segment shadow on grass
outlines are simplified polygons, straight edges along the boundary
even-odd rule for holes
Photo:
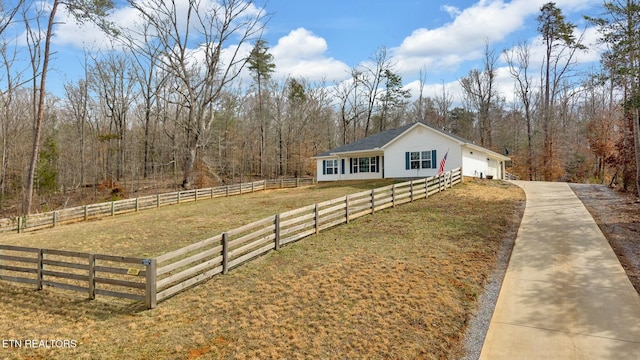
[[[85,294],[68,292],[53,288],[47,287],[39,291],[33,287],[18,285],[2,282],[0,288],[2,295],[2,308],[0,308],[0,318],[4,312],[8,315],[11,313],[38,314],[44,313],[57,316],[62,316],[77,319],[105,320],[115,316],[132,315],[146,311],[146,307],[143,303],[130,300],[100,296],[93,300],[89,299]]]
[[[368,190],[374,188],[386,186],[395,183],[399,183],[405,180],[393,179],[377,179],[375,180],[355,180],[343,181],[321,182],[316,185],[314,189],[324,189],[335,188],[350,187],[356,189]]]

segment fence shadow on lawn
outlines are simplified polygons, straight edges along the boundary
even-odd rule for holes
[[[60,289],[49,289],[44,292],[31,287],[19,286],[14,286],[4,283],[0,283],[0,293],[2,293],[2,306],[6,311],[17,315],[19,320],[20,316],[29,317],[35,314],[43,314],[60,315],[77,321],[88,320],[103,321],[115,316],[136,314],[149,310],[143,302],[137,302],[114,298],[95,300]]]

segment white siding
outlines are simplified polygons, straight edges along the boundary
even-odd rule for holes
[[[385,170],[384,177],[390,178],[426,177],[437,175],[439,164],[448,150],[447,160],[445,166],[445,172],[461,166],[461,148],[458,142],[423,126],[416,126],[411,131],[396,139],[385,148]],[[429,169],[406,169],[406,162],[405,157],[406,152],[425,151],[431,151],[436,149],[436,161],[435,168]]]
[[[418,123],[404,134],[398,137],[380,149],[375,149],[349,154],[345,153],[322,159],[317,159],[317,176],[319,181],[356,180],[365,179],[427,177],[437,175],[439,166],[444,156],[448,153],[445,168],[445,172],[462,166],[463,176],[477,177],[490,175],[497,179],[503,178],[502,161],[507,158],[472,144],[464,143]],[[407,169],[406,154],[413,152],[435,151],[436,151],[436,161],[431,169]],[[350,158],[367,157],[380,156],[379,172],[351,173],[350,164]],[[338,174],[323,175],[323,159],[339,159]],[[344,175],[342,173],[342,164],[343,158],[345,163]]]
[[[498,179],[500,178],[499,173],[499,161],[495,159],[490,159],[488,162],[488,166],[487,175],[493,176],[494,179]]]
[[[494,154],[485,152],[475,149],[464,148],[463,152],[464,156],[463,161],[463,175],[473,177],[481,177],[485,178],[489,175],[496,179],[503,179],[502,168],[502,159],[496,158]]]
[[[326,181],[353,180],[357,180],[378,179],[382,178],[382,171],[383,167],[382,160],[383,155],[373,154],[358,154],[351,157],[374,157],[379,156],[380,160],[379,168],[379,172],[374,172],[352,173],[351,166],[350,157],[342,157],[338,158],[338,173],[329,175],[323,173],[323,160],[329,160],[329,158],[321,159],[317,159],[317,178],[319,182]],[[342,163],[344,159],[344,175],[342,172]]]
[[[487,154],[474,150],[464,149],[463,162],[462,167],[464,176],[477,177],[486,177],[488,170]]]
[[[317,159],[317,177],[318,181],[335,181],[340,180],[340,160],[339,163],[338,174],[334,174],[330,175],[323,174],[323,161],[326,160],[334,160],[332,159]]]

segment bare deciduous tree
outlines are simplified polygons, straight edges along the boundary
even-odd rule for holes
[[[531,48],[529,44],[525,42],[521,42],[514,48],[504,53],[509,67],[510,76],[515,80],[515,91],[518,99],[522,104],[524,112],[524,119],[526,123],[527,135],[527,163],[528,179],[533,181],[533,112],[534,108],[535,90],[533,86],[533,79],[530,75]]]
[[[491,108],[498,99],[498,92],[495,85],[496,77],[496,63],[498,58],[494,50],[490,49],[488,41],[486,42],[484,51],[483,66],[483,70],[472,69],[467,76],[460,80],[460,84],[469,102],[478,113],[478,120],[480,140],[481,146],[492,147],[492,127]]]
[[[37,25],[35,31],[27,31],[37,42],[30,45],[34,80],[34,101],[36,106],[33,131],[33,142],[31,158],[28,170],[25,199],[23,209],[23,213],[30,213],[33,196],[35,174],[39,154],[42,126],[45,115],[46,89],[46,83],[51,53],[51,42],[56,13],[60,5],[65,6],[76,19],[80,22],[87,20],[102,22],[108,10],[112,8],[113,4],[111,0],[54,0],[47,13],[44,9],[39,9],[46,18],[46,29],[43,40],[40,34],[41,30],[38,15],[36,19]],[[25,9],[24,13],[25,24],[29,30],[30,26],[30,20]],[[39,85],[35,80],[39,78]],[[39,3],[35,6],[44,6]],[[43,48],[41,46],[44,39]]]
[[[181,120],[181,126],[184,133],[184,161],[182,186],[186,188],[192,186],[195,165],[198,158],[198,151],[206,146],[210,139],[210,130],[215,118],[215,112],[211,110],[227,85],[237,77],[247,61],[247,55],[243,52],[244,44],[259,37],[266,19],[264,11],[255,7],[252,1],[234,0],[223,0],[218,2],[198,1],[181,2],[177,1],[150,0],[143,3],[130,0],[129,4],[139,12],[143,22],[148,22],[156,35],[164,55],[159,58],[159,67],[176,79],[176,87],[174,91],[180,95],[179,101],[184,105],[185,115]]]

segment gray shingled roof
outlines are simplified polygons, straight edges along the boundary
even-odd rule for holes
[[[388,143],[415,124],[414,122],[413,124],[406,125],[399,128],[383,131],[378,133],[356,141],[324,152],[317,155],[319,157],[324,156],[328,156],[334,153],[338,153],[347,152],[367,150],[379,148]]]
[[[318,157],[328,156],[335,153],[371,150],[382,147],[387,144],[410,128],[416,124],[416,122],[397,128],[384,131],[356,141],[321,153],[315,156]],[[450,133],[446,133],[425,123],[420,123],[436,131],[451,137],[455,138],[463,143],[469,143],[468,141]]]

